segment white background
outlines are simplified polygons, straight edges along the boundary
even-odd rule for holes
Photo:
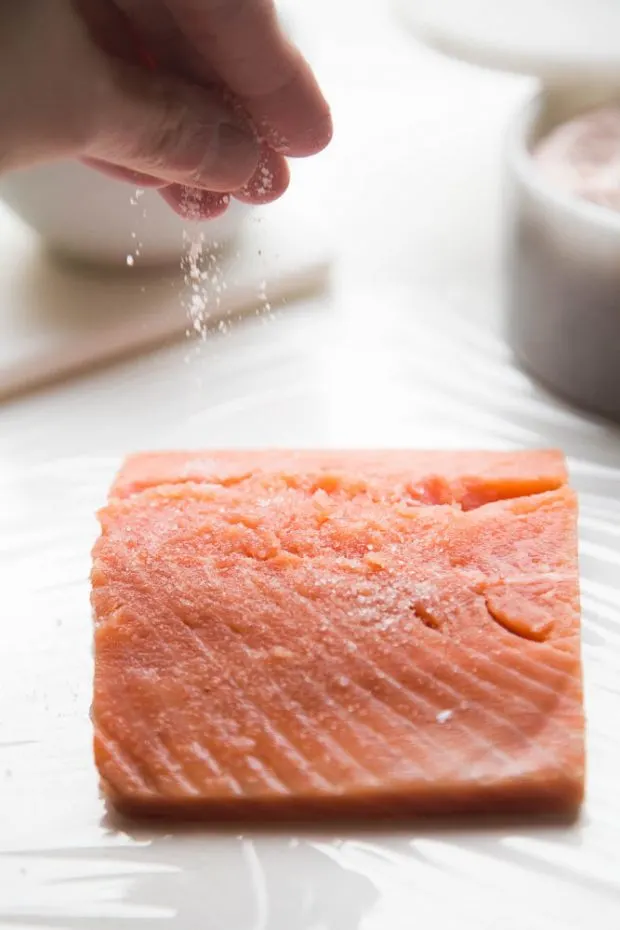
[[[0,408],[0,927],[89,929],[155,927],[183,930],[403,930],[416,926],[445,930],[571,930],[596,924],[598,930],[620,927],[620,803],[617,785],[620,760],[620,433],[560,407],[514,369],[501,339],[500,254],[500,163],[504,127],[530,86],[527,80],[492,75],[442,60],[417,47],[380,0],[314,0],[299,5],[299,28],[334,108],[336,135],[329,152],[312,162],[295,165],[294,182],[322,207],[337,251],[331,294],[192,346],[180,345]],[[120,456],[141,447],[254,445],[562,446],[581,496],[584,637],[590,760],[587,805],[576,826],[543,828],[524,823],[473,828],[457,826],[283,834],[174,834],[122,830],[106,817],[91,759],[89,720],[91,662],[88,593],[89,549],[97,529],[93,517]]]

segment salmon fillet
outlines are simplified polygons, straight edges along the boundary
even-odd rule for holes
[[[305,816],[311,813],[427,813],[522,811],[575,813],[584,791],[584,742],[575,494],[569,489],[563,456],[554,450],[513,453],[235,451],[158,453],[133,456],[125,463],[99,516],[102,531],[93,552],[92,599],[95,621],[94,752],[104,792],[117,809],[133,814],[162,813],[196,816]]]

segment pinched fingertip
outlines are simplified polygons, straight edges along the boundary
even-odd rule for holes
[[[229,194],[223,194],[177,184],[172,184],[158,191],[167,204],[183,219],[198,222],[217,218],[225,213],[228,208],[231,199]]]
[[[257,168],[253,175],[247,183],[237,190],[233,191],[233,196],[241,202],[257,205],[270,203],[282,196],[288,188],[290,180],[290,171],[285,158],[267,145],[263,144]]]

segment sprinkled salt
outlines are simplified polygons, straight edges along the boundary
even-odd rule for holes
[[[294,657],[294,653],[292,651],[281,646],[274,646],[271,651],[272,656],[279,658],[285,659]]]
[[[186,254],[182,260],[181,265],[185,272],[184,277],[185,284],[190,293],[188,297],[182,298],[190,323],[190,329],[202,339],[206,339],[208,323],[208,315],[209,295],[204,283],[207,273],[203,269],[203,265],[208,259],[204,249],[204,233],[196,233],[190,236],[187,232],[183,232],[183,239],[187,246]],[[184,206],[188,215],[192,216],[192,203],[197,213],[196,200],[192,200],[191,193],[187,191],[184,195]]]
[[[126,259],[127,265],[132,266],[135,264],[135,259],[139,257],[143,246],[143,241],[139,240],[137,232],[133,231],[131,234],[131,238],[135,241],[135,245],[133,255],[128,255]],[[130,199],[130,204],[133,206],[137,206],[139,200],[145,192],[144,189],[138,188]],[[142,214],[144,219],[146,216],[146,209],[143,209]]]
[[[436,715],[436,721],[441,724],[445,723],[451,719],[453,715],[453,710],[443,710]]]
[[[245,760],[245,764],[253,771],[258,773],[262,773],[263,769],[262,763],[259,760],[252,756],[248,756]]]
[[[198,318],[201,313],[206,309],[206,301],[204,297],[199,294],[194,294],[191,301],[190,305],[191,311],[193,317]]]
[[[220,242],[213,240],[205,246],[205,234],[196,227],[190,232],[183,231],[184,254],[181,260],[181,267],[184,277],[185,292],[181,296],[181,303],[188,317],[186,336],[190,338],[198,336],[201,341],[206,341],[212,325],[217,322],[217,328],[222,333],[227,332],[234,317],[229,315],[226,319],[218,321],[225,292],[229,290],[229,281],[224,279],[226,269],[220,263]],[[202,192],[187,189],[183,191],[182,202],[183,211],[188,218],[197,220],[201,219]],[[262,279],[258,287],[258,305],[255,311],[262,324],[273,319],[272,306],[267,297],[267,280]],[[266,189],[271,185],[273,177],[268,167],[261,166],[260,176]],[[228,253],[227,264],[235,259],[243,259],[242,253],[238,249],[234,254]],[[139,248],[133,254],[139,255]],[[262,249],[257,253],[262,257]],[[189,354],[185,361],[190,360]]]
[[[274,177],[272,172],[266,165],[262,165],[259,171],[259,182],[256,188],[256,193],[262,197],[269,193],[273,188]]]

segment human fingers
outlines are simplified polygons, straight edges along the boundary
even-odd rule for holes
[[[92,129],[82,155],[168,181],[223,193],[242,187],[252,176],[258,164],[259,146],[251,125],[220,99],[218,95],[168,75],[159,73],[153,74],[113,59],[107,59],[97,87],[96,105],[93,109]]]
[[[194,221],[200,221],[214,219],[225,213],[230,203],[230,194],[220,194],[188,187],[182,185],[172,184],[159,190],[160,194],[167,204],[182,218]]]
[[[257,169],[254,174],[244,186],[232,192],[235,199],[245,203],[257,205],[270,203],[278,199],[287,190],[290,180],[290,172],[286,159],[267,145],[263,144]]]
[[[156,5],[150,0],[117,0],[119,6],[165,54],[167,29],[175,58],[177,73],[190,73],[201,83],[211,84],[216,76],[246,109],[262,138],[283,154],[293,156],[311,155],[323,149],[331,139],[332,125],[329,108],[310,67],[298,50],[282,32],[272,0],[161,0]]]
[[[145,187],[156,188],[165,186],[167,182],[159,178],[113,164],[94,158],[85,157],[82,160],[84,164],[101,172],[113,178],[125,181],[139,187]]]

